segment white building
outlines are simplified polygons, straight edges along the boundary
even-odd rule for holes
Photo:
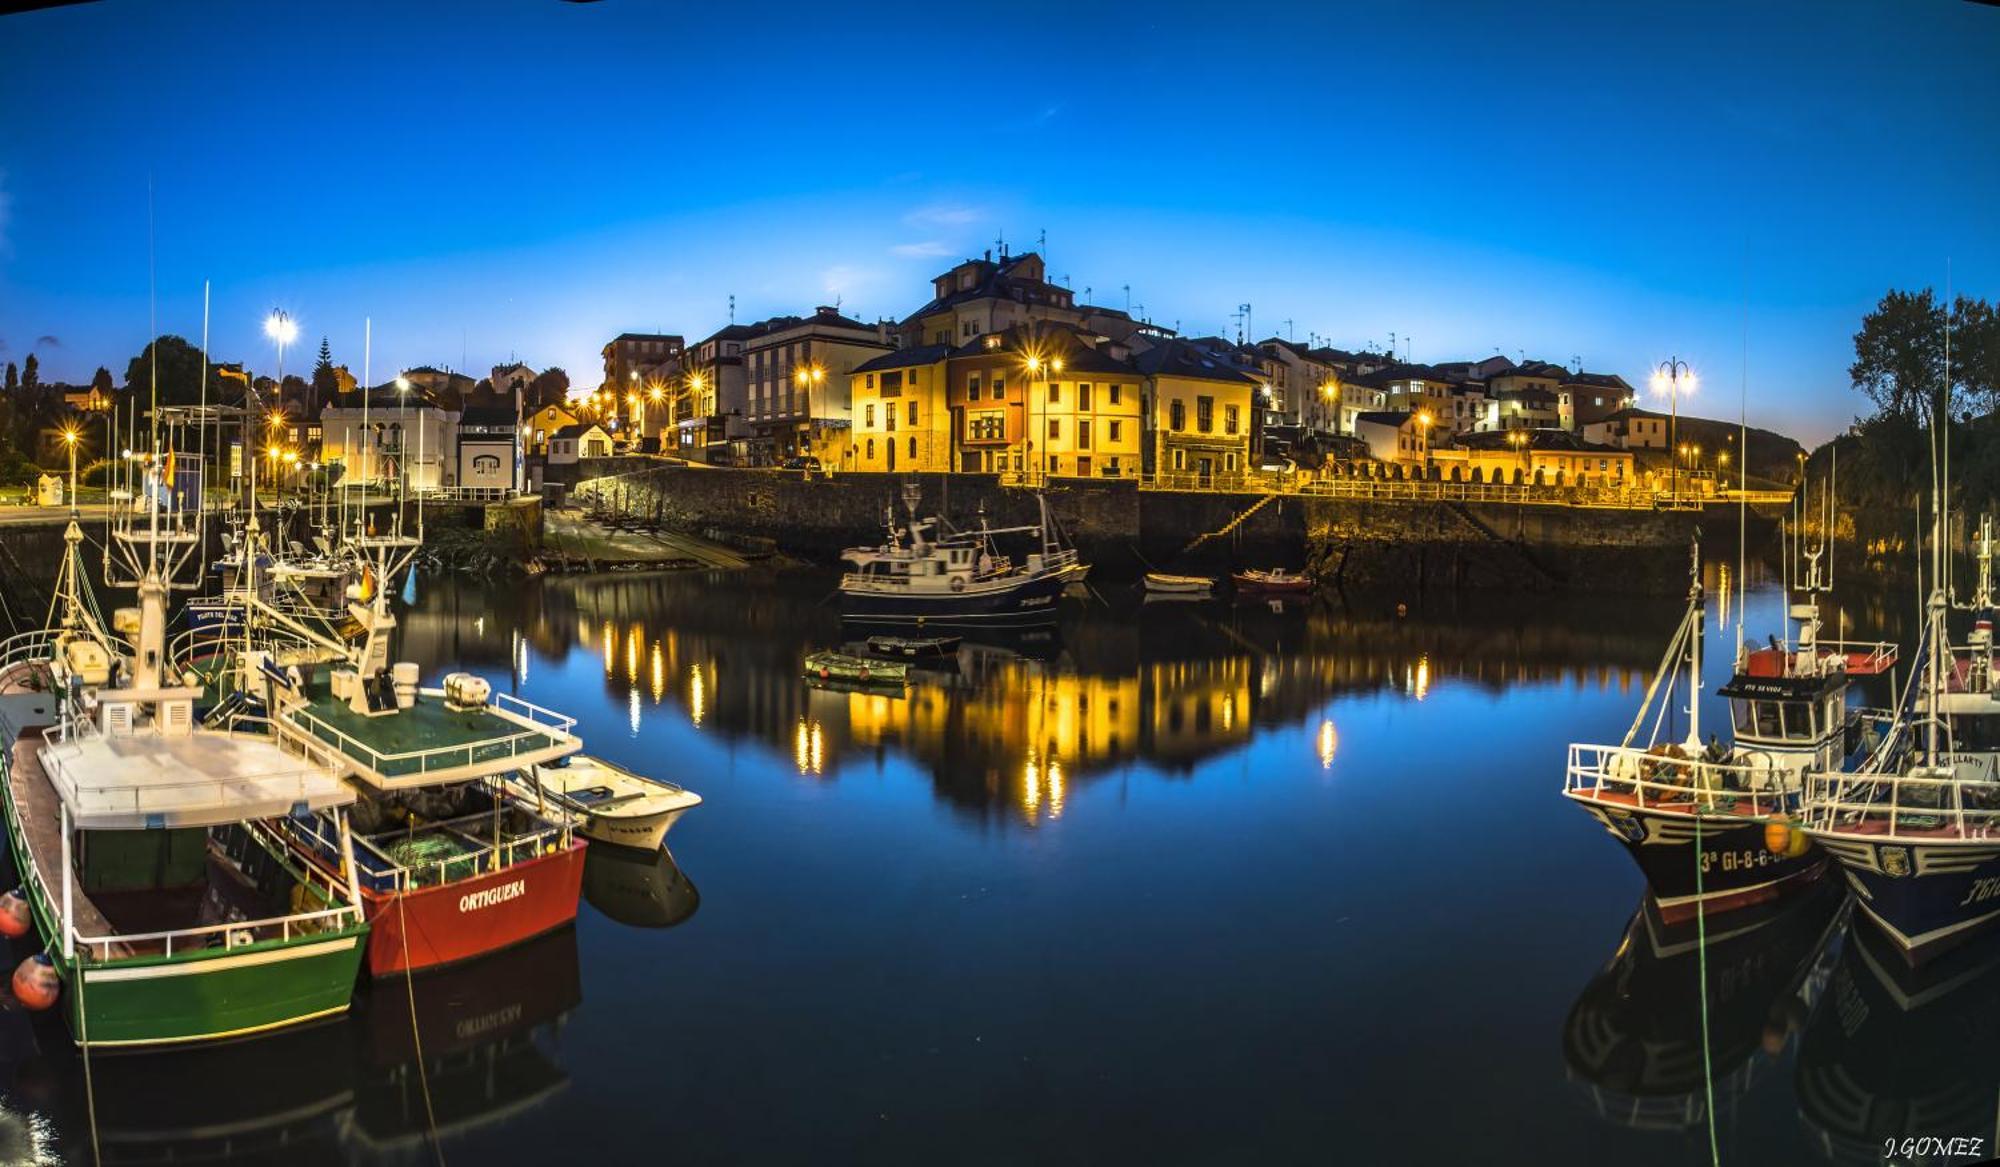
[[[369,400],[366,406],[330,407],[321,412],[321,461],[344,466],[344,479],[351,484],[390,484],[407,475],[410,488],[416,492],[457,486],[458,412],[440,409],[414,396],[404,403],[386,395]]]

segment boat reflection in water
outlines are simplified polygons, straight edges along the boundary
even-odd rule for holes
[[[565,927],[485,960],[415,978],[377,980],[365,996],[356,1032],[362,1039],[356,1104],[343,1122],[346,1142],[360,1157],[413,1158],[430,1143],[430,1115],[435,1114],[436,1136],[443,1143],[499,1123],[548,1101],[568,1085],[568,1075],[556,1062],[553,1047],[563,1024],[582,999],[575,929]],[[412,992],[418,1028],[412,1031]]]
[[[1649,894],[1633,916],[1614,954],[1573,1005],[1564,1027],[1564,1055],[1571,1082],[1582,1089],[1603,1119],[1636,1129],[1682,1132],[1706,1125],[1698,935],[1694,922],[1666,925]],[[1773,1065],[1808,1017],[1831,960],[1827,942],[1847,914],[1845,890],[1834,881],[1822,879],[1792,895],[1708,920],[1707,961],[1709,1048],[1718,1113],[1726,1115]]]
[[[1993,1156],[2000,1133],[2000,1062],[1990,1053],[2000,1038],[2000,936],[1985,938],[1912,970],[1894,942],[1858,915],[1843,939],[1842,952],[1799,1048],[1795,1089],[1808,1142],[1835,1163],[1881,1164],[1888,1140],[1983,1139],[1979,1150],[1948,1155],[1935,1143],[1893,1162],[1916,1164],[1964,1163]]]
[[[92,1057],[89,1069],[95,1094],[96,1136],[103,1163],[220,1162],[359,1163],[433,1161],[424,1091],[426,1077],[439,1139],[444,1142],[507,1120],[559,1094],[569,1079],[552,1052],[554,1037],[581,999],[575,930],[568,927],[482,961],[417,977],[382,979],[364,987],[350,1016],[249,1041],[140,1055]],[[15,1011],[0,1021],[8,1058],[7,1105],[0,1115],[0,1164],[38,1161],[9,1154],[9,1147],[33,1137],[47,1115],[74,1161],[87,1161],[92,1138],[82,1062],[60,1025],[15,1025],[26,1018]],[[424,1062],[420,1073],[411,1025],[412,986]]]
[[[665,847],[649,853],[626,848],[594,847],[588,852],[582,895],[592,907],[615,922],[635,928],[669,928],[683,923],[695,914],[700,905],[700,894]]]
[[[1666,632],[1621,604],[1575,598],[1559,623],[1494,622],[1479,601],[1426,597],[1412,613],[1397,612],[1401,598],[1344,597],[1333,591],[1285,604],[1146,605],[1133,589],[1108,589],[1105,604],[1065,604],[1060,622],[1033,634],[968,631],[951,668],[911,669],[908,686],[895,692],[816,689],[800,678],[805,653],[860,641],[828,599],[834,576],[802,570],[776,573],[685,573],[549,579],[534,589],[438,589],[404,616],[405,655],[503,664],[522,691],[548,694],[551,673],[571,684],[587,667],[627,713],[631,735],[654,746],[687,731],[763,747],[812,780],[835,780],[848,767],[902,754],[930,773],[938,797],[969,815],[1030,826],[1058,816],[1084,784],[1139,764],[1176,776],[1247,746],[1258,733],[1302,726],[1308,740],[1341,696],[1395,693],[1418,699],[1446,683],[1500,693],[1517,684],[1558,683],[1637,696]],[[1316,768],[1322,752],[1310,739],[1300,747],[1299,763]],[[600,743],[613,759],[643,769],[644,760]]]

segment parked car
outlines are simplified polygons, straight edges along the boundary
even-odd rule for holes
[[[781,469],[788,470],[798,470],[815,472],[821,469],[819,460],[813,456],[794,456],[784,460],[781,464]]]

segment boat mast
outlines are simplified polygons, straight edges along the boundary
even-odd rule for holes
[[[1699,697],[1701,685],[1703,640],[1705,635],[1705,594],[1702,584],[1699,539],[1698,533],[1691,543],[1691,564],[1690,587],[1691,625],[1689,633],[1688,660],[1689,664],[1688,689],[1689,728],[1686,748],[1691,752],[1700,750],[1699,713]]]

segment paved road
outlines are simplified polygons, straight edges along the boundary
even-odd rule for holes
[[[0,506],[0,527],[15,526],[63,526],[71,513],[69,507],[11,506]],[[87,525],[92,522],[101,523],[108,518],[109,507],[104,504],[82,504],[77,509],[78,515]]]

